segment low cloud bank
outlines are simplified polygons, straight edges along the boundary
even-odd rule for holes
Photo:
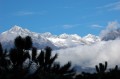
[[[120,65],[120,60],[119,62],[120,56],[120,40],[114,40],[110,41],[105,41],[99,42],[95,44],[91,45],[88,46],[88,45],[73,47],[73,48],[62,49],[57,51],[53,51],[59,54],[57,61],[58,61],[62,64],[64,64],[68,62],[69,61],[71,61],[73,65],[73,66],[78,65],[84,67],[93,67],[99,63],[103,62],[104,63],[105,61],[109,61],[108,62],[109,67],[114,67],[116,65]]]
[[[69,61],[71,61],[73,66],[78,65],[84,67],[94,67],[100,63],[105,63],[103,62],[108,61],[108,67],[115,67],[115,65],[119,65],[120,66],[120,39],[116,37],[119,37],[120,37],[120,31],[118,30],[120,26],[120,24],[117,22],[109,22],[105,30],[101,31],[100,38],[101,36],[101,39],[105,37],[106,39],[107,37],[107,40],[103,40],[91,45],[82,45],[75,47],[64,49],[58,50],[53,52],[59,53],[57,54],[59,55],[57,61],[58,61],[62,64],[64,64],[68,62]],[[115,35],[115,39],[111,39],[113,36],[114,35]],[[112,35],[110,34],[114,34]],[[117,33],[117,36],[116,35]]]

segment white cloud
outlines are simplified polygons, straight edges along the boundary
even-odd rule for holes
[[[100,36],[102,38],[106,35],[112,31],[114,31],[119,28],[120,28],[120,24],[116,21],[112,22],[109,22],[106,28],[106,29],[101,31]]]
[[[120,39],[116,39],[116,40],[105,41],[101,41],[91,45],[80,45],[76,47],[68,48],[55,51],[53,51],[59,54],[57,61],[60,61],[62,65],[68,62],[69,61],[71,61],[73,66],[76,65],[82,66],[85,67],[95,67],[95,65],[97,65],[102,62],[103,64],[106,61],[108,61],[108,66],[110,67],[114,67],[115,65],[119,65],[120,67],[120,60],[119,62],[120,54]],[[118,28],[119,28],[119,23],[117,22],[109,22],[105,30],[101,31],[103,32],[103,35],[107,33],[112,30],[114,30]]]
[[[102,26],[95,24],[91,25],[92,28],[102,28]]]
[[[100,7],[96,7],[99,8],[103,8],[101,9],[105,8],[109,10],[120,10],[120,1],[118,2],[111,3]]]
[[[62,28],[67,29],[75,27],[72,25],[66,25],[68,24],[62,26],[64,27]]]
[[[80,25],[81,24],[76,24],[72,25],[68,24],[66,24],[62,26],[64,29],[68,29],[76,27]]]
[[[116,65],[120,65],[119,56],[120,58],[120,50],[119,46],[120,44],[120,40],[115,40],[111,41],[101,42],[88,46],[90,45],[83,45],[76,47],[64,49],[62,49],[54,52],[57,52],[59,55],[57,61],[61,61],[60,62],[62,65],[68,62],[69,61],[71,61],[73,66],[76,65],[82,66],[85,67],[96,67],[94,66],[100,63],[100,62],[104,63],[102,62],[108,61],[109,68],[110,67],[114,67]]]

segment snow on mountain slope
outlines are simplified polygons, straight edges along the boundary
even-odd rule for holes
[[[0,34],[0,42],[2,42],[3,46],[9,48],[13,46],[14,44],[13,45],[14,41],[14,40],[18,35],[19,37],[19,35],[23,37],[27,36],[31,36],[31,37],[33,41],[33,45],[38,48],[43,48],[47,46],[49,46],[53,48],[54,49],[56,49],[56,45],[55,47],[53,43],[52,45],[52,42],[51,42],[47,39],[43,37],[38,33],[30,32],[29,30],[21,28],[21,27],[15,25],[14,27],[9,30],[4,32]],[[9,45],[10,43],[10,47]]]
[[[84,41],[88,44],[90,44],[101,41],[99,37],[91,34],[87,34],[89,35],[83,37],[83,41]]]
[[[87,44],[92,44],[100,41],[100,38],[97,36],[96,36],[89,34],[87,36],[83,37],[83,38],[76,34],[72,34],[70,35],[63,33],[65,34],[62,34],[58,36],[52,37],[54,36],[50,37],[47,37],[47,39],[48,39],[52,42],[53,42],[55,46],[60,47],[64,47],[64,48],[77,46],[80,45],[87,45],[85,44],[89,45]]]
[[[29,36],[31,36],[33,41],[33,45],[38,48],[44,48],[45,46],[49,46],[53,48],[54,49],[65,48],[77,46],[79,45],[92,44],[101,40],[100,39],[98,36],[96,36],[89,34],[87,36],[83,37],[83,38],[76,34],[72,34],[70,35],[65,33],[57,36],[58,35],[53,35],[49,32],[43,33],[38,33],[32,32],[26,29],[24,29],[20,27],[15,25],[15,26],[11,28],[11,29],[0,34],[0,43],[1,41],[4,46],[5,47],[9,48],[13,46],[14,41],[13,41],[16,37],[20,35],[20,36],[24,37],[28,35]]]

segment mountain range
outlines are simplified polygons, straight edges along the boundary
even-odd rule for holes
[[[30,30],[22,28],[22,27],[16,25],[14,26],[10,29],[6,31],[1,33],[0,36],[0,42],[2,43],[3,47],[8,48],[10,48],[14,46],[14,39],[18,36],[23,36],[21,37],[29,36],[31,37],[33,42],[33,46],[37,47],[37,48],[41,49],[47,46],[49,46],[53,49],[58,49],[71,47],[81,45],[90,45],[95,43],[101,41],[100,37],[90,34],[86,35],[87,36],[82,37],[76,34],[68,34],[64,33],[60,35],[54,35],[49,32],[44,33],[40,33],[32,32]]]
[[[47,46],[49,46],[53,49],[61,49],[66,48],[73,47],[81,45],[89,45],[94,44],[101,41],[106,41],[113,40],[117,38],[120,38],[120,28],[119,28],[109,31],[103,35],[101,36],[103,37],[96,36],[91,34],[85,35],[87,36],[82,37],[76,34],[68,34],[64,33],[59,35],[54,35],[49,32],[41,33],[39,33],[33,32],[29,30],[16,25],[14,26],[10,29],[6,31],[1,33],[0,36],[0,42],[2,43],[3,47],[8,49],[14,46],[14,39],[18,36],[23,36],[21,37],[29,36],[31,37],[33,42],[33,46],[38,47],[36,48],[41,49]]]
[[[111,31],[107,31],[107,33],[104,33],[104,35],[101,37],[90,34],[89,34],[83,37],[80,36],[76,34],[66,34],[66,33],[64,33],[59,35],[54,35],[49,32],[45,32],[45,33],[36,33],[36,32],[33,32],[29,30],[16,25],[14,26],[12,28],[4,32],[3,32],[0,34],[0,41],[2,44],[4,48],[10,49],[10,48],[14,47],[14,40],[17,36],[22,36],[22,37],[29,36],[32,38],[33,44],[34,47],[37,47],[39,49],[45,48],[46,46],[50,46],[51,48],[55,50],[58,50],[57,53],[59,50],[58,49],[65,49],[65,48],[68,48],[68,50],[66,51],[66,53],[63,51],[64,54],[61,53],[61,54],[59,54],[59,58],[58,58],[58,61],[61,61],[61,63],[63,62],[64,63],[60,58],[60,57],[62,57],[62,59],[64,58],[64,55],[65,57],[68,55],[67,52],[69,52],[69,50],[72,51],[70,50],[71,48],[70,47],[77,47],[78,46],[79,47],[79,46],[81,47],[81,46],[84,46],[85,45],[85,46],[88,46],[89,45],[89,46],[92,46],[92,45],[94,46],[95,45],[95,46],[99,46],[97,45],[98,44],[100,43],[101,44],[101,43],[103,44],[102,42],[105,41],[113,40],[117,38],[120,38],[120,29],[119,28]],[[83,61],[87,59],[82,59],[82,58],[79,59],[78,57],[78,60],[76,59],[76,54],[79,55],[81,57],[80,53],[81,54],[81,49],[79,53],[77,53],[77,50],[76,53],[74,52],[75,53],[70,55],[71,57],[70,58],[72,62],[74,62],[75,64],[74,65],[77,71],[80,72],[80,71],[90,71],[91,72],[91,71],[94,72],[96,70],[92,68],[90,68],[89,67],[87,68],[85,67],[85,68],[82,68],[82,66],[80,66],[78,63],[77,64],[74,62],[74,59],[76,59],[75,61],[77,60],[77,61],[82,61],[83,60]],[[83,49],[82,50],[88,50],[88,52],[89,52],[89,50],[94,47],[90,47],[90,49],[88,50],[87,48],[89,48],[89,47],[86,48],[86,47]],[[89,53],[86,53],[86,51],[82,51],[85,52],[85,55],[92,56]],[[97,52],[99,51],[101,52],[99,49],[98,50],[96,48]],[[83,55],[83,58],[85,58],[85,56]],[[91,58],[89,60],[92,61]],[[74,50],[74,48],[72,50]],[[92,58],[93,60],[94,58]],[[76,48],[76,49],[79,50]],[[69,56],[68,59],[69,59]],[[80,45],[82,45],[80,46]],[[103,48],[104,49],[104,47]],[[106,53],[104,52],[104,53]],[[93,56],[94,57],[94,55]],[[72,57],[72,56],[74,56]],[[70,49],[69,48],[70,48]],[[105,48],[106,49],[106,48]],[[61,50],[62,51],[62,50]],[[74,55],[75,54],[75,55]],[[89,55],[88,54],[89,54]],[[98,57],[99,58],[99,57]]]

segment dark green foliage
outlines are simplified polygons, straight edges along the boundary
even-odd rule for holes
[[[97,74],[93,73],[95,74],[93,74],[86,72],[82,72],[81,74],[76,76],[76,79],[98,79],[100,78],[97,78]]]
[[[100,63],[98,67],[96,64],[96,69],[97,73],[93,73],[83,72],[80,74],[76,75],[75,79],[120,79],[120,70],[118,66],[116,64],[115,68],[108,70],[110,71],[106,70],[107,68],[107,62],[105,62],[105,64]]]
[[[110,69],[110,72],[115,72],[119,71],[118,65],[116,65],[114,69]]]
[[[65,65],[61,67],[60,64],[55,62],[55,61],[58,56],[56,53],[53,57],[52,54],[52,49],[50,47],[46,47],[45,49],[41,51],[39,55],[37,57],[37,48],[33,47],[32,46],[32,41],[30,37],[29,36],[22,38],[24,37],[18,36],[15,40],[14,42],[15,46],[15,48],[11,48],[8,55],[6,53],[7,51],[6,50],[4,51],[1,44],[0,45],[0,79],[72,79],[73,73],[74,72],[73,69],[70,69],[71,64],[70,62]],[[32,63],[36,64],[38,68],[37,69],[34,73],[31,74],[30,69],[32,65]],[[28,59],[29,61],[27,65],[27,66],[22,65],[26,63],[23,63]],[[30,58],[29,50],[31,50],[32,51],[31,56]]]
[[[18,53],[15,53],[18,51],[15,49],[11,49],[10,52],[9,56],[10,54],[10,58],[13,64],[16,65],[17,63]]]
[[[98,74],[98,78],[103,79],[105,76],[105,72],[107,69],[107,62],[104,63],[106,64],[99,63],[99,66],[96,65],[95,68],[96,66],[96,70]]]
[[[24,39],[25,43],[25,47],[23,47],[27,50],[30,50],[28,49],[32,48],[32,40],[30,36],[26,36]]]
[[[44,66],[44,56],[45,58],[44,53],[42,50],[41,52],[37,59],[41,67]]]
[[[11,61],[7,59],[7,51],[6,50],[4,51],[0,42],[0,70],[4,69],[8,69],[10,62]]]
[[[22,50],[15,49],[11,49],[10,52],[10,54],[9,55],[12,62],[14,66],[18,66],[23,64],[24,61],[28,58],[30,58],[30,56],[28,52],[26,50],[26,52]]]
[[[52,49],[50,47],[46,47],[45,50],[46,54],[45,52],[45,64],[49,63],[50,57],[51,57],[51,53]]]
[[[1,77],[0,75],[0,79],[22,79],[29,73],[29,69],[28,71],[29,68],[24,68],[23,66],[23,62],[24,64],[25,60],[29,58],[30,60],[30,56],[28,51],[26,50],[29,49],[33,46],[30,45],[32,45],[32,41],[31,38],[27,37],[23,38],[20,36],[19,36],[15,39],[14,44],[15,42],[15,48],[10,49],[9,54],[8,56],[6,53],[7,52],[5,49],[4,53],[1,44],[0,47],[1,54],[0,55],[1,55],[0,59],[2,59],[2,61],[0,61],[1,66],[0,67],[0,68],[4,69],[4,74],[3,72]],[[28,45],[28,46],[26,45],[27,43]],[[28,44],[29,43],[31,44]],[[6,67],[7,66],[9,67]]]
[[[26,68],[23,67],[23,63],[28,59],[30,59],[30,56],[28,51],[26,51],[32,47],[31,44],[30,46],[26,46],[27,42],[26,38],[27,37],[23,38],[20,36],[19,36],[15,39],[15,43],[14,41],[16,47],[11,49],[10,48],[9,57],[11,61],[11,66],[12,66],[10,70],[11,72],[9,73],[12,73],[12,77],[10,78],[23,79],[29,72],[29,67],[31,66],[29,66]],[[32,40],[30,42],[29,39],[30,39],[32,38],[30,38],[29,37],[28,42],[31,43]]]
[[[37,48],[33,47],[32,50],[32,61],[36,62],[37,64],[37,58],[36,60],[37,52]]]
[[[57,57],[57,54],[56,54],[52,57],[51,58],[51,53],[52,49],[50,47],[46,47],[44,51],[41,51],[41,52],[38,57],[37,59],[40,65],[41,69],[48,70],[49,71],[52,65]]]
[[[60,64],[58,63],[54,63],[53,68],[52,66],[52,71],[56,73],[59,73],[58,69],[59,71],[60,69]]]
[[[101,63],[100,62],[98,67],[96,64],[96,71],[99,73],[104,73],[106,71],[107,67],[107,62],[105,62],[105,65]]]
[[[11,60],[7,59],[7,51],[5,49],[4,51],[0,42],[0,79],[3,79],[5,75],[6,78],[6,73],[8,73],[8,69],[10,68],[10,61]],[[8,76],[9,76],[9,75],[8,74]]]
[[[16,37],[15,42],[14,40],[15,46],[18,50],[19,49],[24,49],[24,42],[25,42],[23,38],[21,36],[17,36],[19,37]]]
[[[17,49],[22,49],[29,50],[32,46],[32,41],[31,37],[27,36],[24,38],[23,38],[20,36],[16,37],[16,38],[14,42]]]
[[[74,74],[74,70],[69,68],[71,67],[71,63],[69,62],[63,66],[60,66],[60,64],[55,62],[55,58],[56,59],[58,55],[56,53],[52,58],[51,52],[52,54],[52,49],[50,47],[46,47],[44,51],[43,49],[39,55],[38,55],[37,59],[39,63],[39,67],[35,73],[35,74],[32,75],[36,77],[34,78],[41,79],[45,79],[43,78],[48,79],[62,79],[60,78],[65,79],[63,78],[67,79],[68,77],[68,79],[72,78]],[[43,76],[46,75],[48,76]],[[50,75],[47,75],[48,74]]]
[[[61,74],[63,74],[70,75],[66,73],[70,73],[75,71],[72,69],[70,71],[71,63],[72,62],[68,62],[68,63],[64,65],[64,66],[59,69],[60,70],[59,73]]]
[[[111,69],[110,68],[108,73],[109,75],[108,76],[112,79],[120,79],[120,68],[119,70],[118,65],[116,65],[115,68]]]
[[[1,43],[0,44],[0,57],[2,57],[3,53],[3,49]]]

